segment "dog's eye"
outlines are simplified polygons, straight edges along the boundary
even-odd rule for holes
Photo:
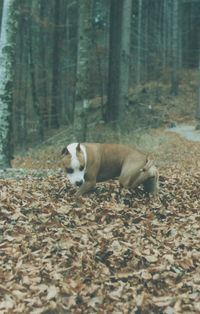
[[[66,168],[66,172],[69,174],[71,174],[75,171],[71,168]]]
[[[84,169],[84,166],[81,165],[79,169],[81,171],[85,170]]]

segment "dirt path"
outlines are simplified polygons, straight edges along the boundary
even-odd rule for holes
[[[195,127],[190,125],[186,125],[182,124],[184,125],[179,125],[175,127],[168,129],[169,131],[174,132],[189,140],[193,141],[197,141],[200,142],[200,130],[195,130]]]

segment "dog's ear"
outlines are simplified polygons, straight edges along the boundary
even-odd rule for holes
[[[80,144],[79,142],[76,148],[77,152],[81,152]]]
[[[69,152],[67,148],[68,147],[64,147],[61,153],[61,155],[65,155],[69,154]]]

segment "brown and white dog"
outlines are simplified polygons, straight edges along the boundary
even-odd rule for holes
[[[120,186],[130,189],[134,189],[141,184],[143,184],[145,192],[151,193],[156,195],[158,191],[158,171],[154,164],[154,160],[149,160],[146,154],[134,148],[125,145],[117,144],[82,143],[74,143],[70,144],[62,150],[62,163],[70,183],[79,187],[76,195],[79,196],[91,190],[96,184],[96,182],[100,182],[118,177],[119,178]]]

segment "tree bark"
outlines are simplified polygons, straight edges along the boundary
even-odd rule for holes
[[[13,84],[13,79],[14,75],[13,71],[14,67],[15,43],[17,26],[17,10],[16,6],[17,2],[16,0],[4,0],[2,18],[0,38],[0,168],[11,167],[12,148],[11,141],[11,130],[12,122],[11,124],[12,108]]]
[[[198,96],[196,110],[196,121],[197,119],[196,129],[200,130],[200,53],[199,55],[199,61],[198,76]]]
[[[178,37],[179,32],[178,13],[178,0],[173,0],[172,5],[173,3],[173,14],[172,23],[173,21],[172,28],[172,68],[171,87],[171,94],[173,95],[177,95],[178,93],[179,79],[178,75],[179,63],[179,49],[178,51],[179,45],[178,46],[179,39],[179,35]]]
[[[110,9],[110,23],[109,46],[109,62],[108,85],[108,100],[107,104],[105,117],[107,122],[112,123],[114,127],[117,125],[119,106],[118,97],[117,92],[119,88],[119,76],[120,44],[121,46],[120,40],[121,36],[120,35],[122,19],[122,1],[111,0]]]
[[[32,32],[33,32],[32,22],[32,18],[34,10],[34,5],[38,4],[35,1],[33,4],[33,7],[31,7],[31,15],[29,23],[29,54],[30,74],[31,92],[32,94],[33,106],[35,113],[37,117],[38,126],[38,130],[39,140],[42,141],[43,141],[44,137],[44,130],[43,115],[41,111],[41,105],[38,98],[38,91],[36,81],[37,83],[36,76],[36,69],[34,57],[34,49]]]
[[[164,72],[167,66],[167,42],[168,26],[168,4],[167,0],[164,0],[163,9],[163,36],[162,53],[162,67],[163,72]]]
[[[79,0],[79,17],[78,36],[77,59],[76,84],[75,99],[74,118],[73,127],[74,139],[79,142],[85,141],[87,134],[87,110],[88,100],[90,97],[90,62],[89,60],[91,48],[91,37],[92,25],[91,20],[92,0]]]
[[[60,123],[59,124],[59,120],[60,114],[59,116],[61,104],[60,89],[60,39],[61,41],[59,27],[60,5],[60,0],[56,0],[55,3],[54,21],[54,25],[53,54],[53,64],[52,85],[52,98],[51,119],[51,126],[54,128],[58,128]]]
[[[137,42],[137,72],[136,78],[137,84],[140,84],[141,80],[141,36],[142,18],[142,0],[138,0],[138,21]]]
[[[129,70],[130,64],[129,66],[130,60],[130,44],[131,24],[132,2],[132,0],[124,0],[123,3],[122,14],[122,18],[121,41],[120,63],[119,74],[120,81],[119,90],[119,118],[118,116],[120,131],[123,131],[126,127],[127,123],[126,118],[126,111],[128,106],[129,86]]]
[[[38,91],[39,95],[42,95],[42,108],[41,108],[43,115],[43,122],[44,128],[48,129],[50,125],[49,124],[49,115],[50,109],[49,111],[48,93],[47,88],[48,90],[48,80],[47,73],[48,69],[47,65],[48,61],[47,58],[48,52],[47,54],[48,48],[48,41],[46,40],[47,34],[46,29],[41,27],[40,26],[39,33],[39,39],[40,47],[39,52],[41,63],[41,70],[39,71],[40,75],[40,83],[38,87]],[[39,11],[41,23],[46,19],[47,12],[46,11],[46,2],[43,0],[40,3],[40,13]]]
[[[108,104],[106,113],[107,122],[112,122],[114,127],[119,127],[119,131],[122,131],[126,126],[126,111],[128,100],[129,74],[130,46],[131,19],[132,5],[132,0],[124,0],[119,2],[115,0],[112,0],[111,3],[110,14],[111,12],[110,21],[110,45],[109,68],[109,73]]]

